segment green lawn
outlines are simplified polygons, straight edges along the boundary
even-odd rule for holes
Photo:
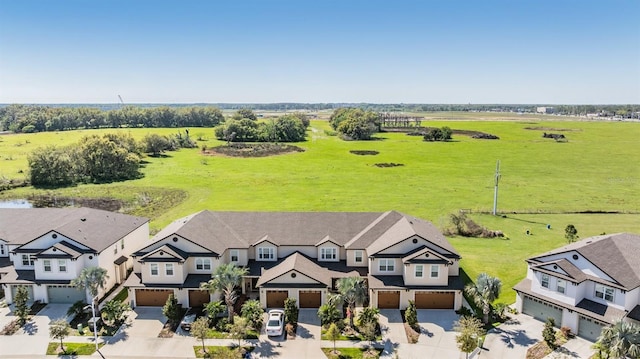
[[[327,356],[328,359],[372,359],[379,358],[379,356],[383,349],[377,349],[369,350],[371,349],[351,348],[337,348],[337,354],[334,354],[333,348],[322,348],[323,353]]]
[[[450,238],[463,258],[462,267],[471,278],[484,271],[503,280],[502,302],[513,302],[515,294],[510,288],[525,276],[525,258],[564,244],[564,227],[570,223],[575,225],[581,238],[599,234],[628,231],[640,234],[640,148],[637,144],[640,137],[640,124],[616,122],[550,121],[554,117],[522,116],[511,114],[427,113],[434,121],[424,121],[423,125],[482,131],[500,136],[500,140],[480,140],[454,135],[454,141],[447,143],[425,142],[419,137],[395,133],[380,133],[375,141],[346,142],[324,133],[329,127],[325,121],[313,121],[306,142],[298,144],[305,152],[265,158],[236,158],[201,155],[199,148],[169,153],[167,157],[147,158],[142,179],[105,185],[83,185],[56,191],[21,188],[0,193],[0,198],[23,198],[30,195],[53,193],[66,196],[115,197],[127,202],[127,212],[152,217],[151,228],[156,231],[175,219],[200,210],[329,211],[385,211],[393,209],[429,220],[440,228],[447,226],[449,214],[464,209],[472,211],[472,218],[488,228],[503,231],[509,240]],[[35,147],[50,143],[67,145],[96,130],[0,136],[0,179],[24,177],[27,169],[26,154]],[[485,215],[492,207],[495,163],[501,160],[501,174],[498,210],[507,214],[506,218]],[[190,129],[193,137],[206,137],[197,145],[211,147],[223,143],[213,139],[213,129]],[[118,129],[140,139],[149,133],[173,134],[179,129]],[[541,137],[544,131],[565,134],[569,142],[561,143]],[[376,156],[351,155],[350,150],[379,150]],[[402,167],[380,168],[373,164],[384,162],[403,163]],[[615,214],[579,214],[586,211],[620,212]]]
[[[94,343],[64,343],[64,352],[59,352],[60,346],[60,342],[50,342],[47,348],[46,355],[74,355],[72,356],[80,355],[90,355],[94,353],[96,348]],[[99,343],[98,346],[101,347],[105,344],[103,343]]]
[[[213,346],[212,346],[205,346],[206,350],[206,353],[208,353],[210,358],[216,358],[220,357],[229,358],[231,354],[236,353],[241,350],[244,352],[250,352],[254,350],[254,347],[249,346],[240,348],[240,347]],[[193,347],[196,358],[201,358],[205,357],[202,346],[195,346]]]

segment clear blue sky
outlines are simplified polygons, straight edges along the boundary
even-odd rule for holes
[[[0,0],[0,103],[115,103],[119,93],[126,103],[263,102],[482,103],[570,103],[575,104],[640,103],[640,1],[598,0],[411,1],[345,0],[326,1],[288,0],[223,1],[53,0]]]

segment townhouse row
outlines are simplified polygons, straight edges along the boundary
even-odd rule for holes
[[[26,286],[31,299],[51,303],[71,303],[88,299],[86,294],[69,285],[84,267],[99,266],[108,270],[107,289],[123,282],[133,306],[161,306],[172,293],[183,306],[200,306],[214,299],[210,293],[199,289],[201,283],[208,281],[217,267],[224,263],[233,263],[248,270],[239,289],[246,298],[258,299],[264,307],[282,307],[286,298],[295,298],[300,308],[317,308],[326,301],[328,294],[336,291],[336,281],[342,277],[358,276],[366,279],[369,292],[369,305],[379,308],[406,308],[410,299],[421,309],[460,309],[464,284],[459,274],[460,255],[434,225],[421,219],[394,211],[381,212],[224,212],[202,211],[174,221],[150,239],[148,219],[86,208],[63,209],[0,209],[0,280],[7,302],[11,303],[17,287]],[[595,341],[602,327],[616,319],[640,320],[640,256],[640,235],[618,234],[590,238],[529,259],[527,277],[514,288],[518,294],[516,304],[518,310],[542,320],[552,316],[558,325],[568,326],[580,335]]]

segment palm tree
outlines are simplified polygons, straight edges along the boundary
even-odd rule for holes
[[[225,303],[227,306],[229,323],[233,323],[233,307],[238,297],[236,290],[236,287],[240,286],[243,278],[248,272],[247,268],[242,268],[230,263],[228,264],[223,264],[216,268],[213,274],[213,278],[207,282],[201,282],[200,289],[209,291],[212,294],[219,290],[223,293]]]
[[[477,278],[475,285],[473,283],[469,283],[465,288],[465,292],[472,297],[476,305],[481,308],[483,315],[483,323],[486,324],[489,322],[489,315],[492,309],[491,305],[499,296],[501,288],[501,282],[497,277],[492,277],[485,273],[481,273]]]
[[[96,315],[95,311],[99,289],[104,289],[108,278],[107,270],[99,267],[87,267],[83,269],[78,277],[72,280],[70,284],[82,290],[88,291],[91,296],[91,301],[94,337],[96,347],[96,351],[98,351],[96,320]]]
[[[618,359],[629,358],[640,358],[640,326],[624,321],[621,319],[608,326],[603,328],[601,334],[594,346],[599,349],[600,354],[600,358]]]
[[[355,306],[357,302],[364,302],[366,299],[368,294],[366,285],[363,278],[359,277],[345,277],[337,280],[337,287],[340,297],[340,299],[347,303],[349,311],[349,323],[352,328],[354,325]]]

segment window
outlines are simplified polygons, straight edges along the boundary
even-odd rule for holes
[[[52,270],[51,264],[51,260],[46,259],[44,260],[43,261],[43,267],[45,272],[51,272]]]
[[[614,289],[600,284],[596,284],[595,287],[595,296],[597,297],[605,300],[611,302],[614,300]]]
[[[230,250],[230,262],[239,262],[239,250]]]
[[[117,254],[118,253],[118,249],[117,244],[114,248],[114,254]]]
[[[0,255],[4,255],[5,253],[4,244],[0,244]]]
[[[439,266],[437,265],[431,265],[430,277],[433,278],[437,278],[439,275]]]
[[[201,271],[207,271],[211,270],[211,260],[208,258],[196,258],[196,270]]]
[[[424,277],[423,276],[424,266],[422,265],[416,265],[415,268],[415,277],[420,278]]]
[[[58,260],[58,268],[59,272],[65,272],[67,271],[66,260]]]
[[[395,271],[395,260],[393,259],[380,259],[379,266],[379,271],[382,272],[391,272]]]
[[[121,249],[124,249],[125,243],[124,245],[124,240],[125,239],[121,240]]]
[[[337,258],[337,249],[335,248],[321,248],[321,259],[324,260],[336,260]]]
[[[31,256],[31,255],[26,254],[22,254],[22,265],[25,266],[33,266],[34,264],[34,260]]]
[[[549,288],[549,275],[543,274],[542,273],[541,280],[541,286],[545,288]]]
[[[150,266],[150,274],[153,276],[158,276],[159,272],[158,265],[157,263],[151,263]]]
[[[566,287],[566,281],[561,279],[558,279],[557,282],[557,292],[561,293],[565,293]]]
[[[274,248],[270,247],[261,247],[259,248],[258,249],[258,259],[261,260],[274,260],[275,258],[275,252]]]
[[[363,261],[363,254],[361,250],[357,250],[356,252],[355,250],[355,263],[362,263]]]
[[[166,276],[173,276],[174,274],[174,267],[173,263],[166,263],[165,266],[165,272]]]

